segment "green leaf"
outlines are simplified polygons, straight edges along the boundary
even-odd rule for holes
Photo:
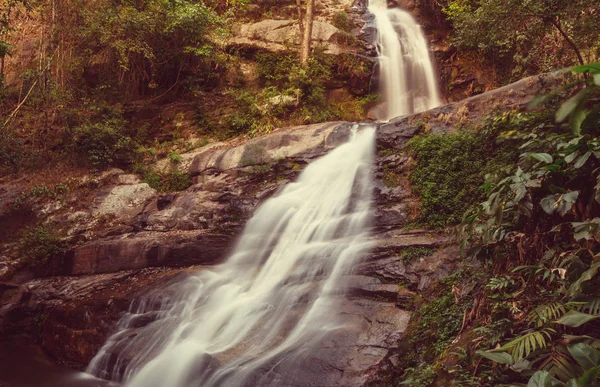
[[[600,366],[596,366],[587,370],[582,376],[577,379],[577,383],[578,387],[586,387],[595,385],[595,382],[600,374]]]
[[[538,371],[531,377],[527,385],[527,387],[552,387],[552,378],[549,372],[545,371]]]
[[[597,261],[590,266],[590,268],[583,273],[578,280],[573,283],[569,289],[568,294],[572,297],[578,294],[581,290],[581,286],[583,283],[592,279],[596,276],[600,267],[600,261]],[[590,237],[585,239],[591,239]]]
[[[535,159],[539,161],[544,162],[549,164],[553,162],[553,158],[550,154],[546,153],[527,153],[529,154],[525,154],[529,157]]]
[[[600,74],[600,63],[590,63],[584,65],[578,66],[571,69],[572,73],[584,73],[588,72],[592,74]]]
[[[600,365],[600,352],[586,343],[581,342],[568,346],[568,350],[572,357],[576,360],[578,364],[582,366],[584,370],[587,370],[596,367]]]
[[[556,114],[556,121],[560,123],[564,121],[567,117],[573,113],[585,96],[587,92],[586,89],[583,89],[574,96],[569,99],[563,103],[559,109]]]
[[[564,159],[566,163],[570,163],[574,161],[577,157],[579,154],[579,152],[578,151],[574,151],[565,157],[565,159]]]
[[[572,327],[579,327],[584,324],[588,322],[599,318],[600,316],[596,316],[583,313],[573,310],[571,310],[566,314],[556,321],[556,323],[567,326]]]
[[[571,129],[573,134],[577,135],[581,134],[581,127],[586,118],[588,113],[585,109],[585,99],[582,99],[576,107],[572,113],[569,120],[569,126]]]
[[[513,358],[512,357],[509,353],[503,352],[481,351],[482,350],[475,352],[479,355],[483,357],[498,363],[510,365],[514,364]]]
[[[576,379],[572,379],[570,380],[566,383],[566,387],[579,387],[579,386]]]
[[[545,212],[549,215],[551,215],[555,212],[557,212],[562,216],[569,212],[577,200],[579,195],[579,191],[573,191],[563,194],[556,194],[547,196],[540,201],[540,204]]]
[[[587,161],[593,152],[588,152],[578,158],[574,165],[575,168],[578,169],[584,165]]]

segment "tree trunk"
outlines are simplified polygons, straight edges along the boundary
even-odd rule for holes
[[[307,0],[307,5],[305,18],[304,29],[304,35],[302,41],[300,53],[302,67],[307,67],[310,54],[311,46],[312,33],[313,21],[313,16],[314,4],[315,0]]]
[[[298,18],[300,34],[300,39],[302,39],[304,34],[304,27],[302,11],[302,0],[296,0],[297,10],[298,14]]]

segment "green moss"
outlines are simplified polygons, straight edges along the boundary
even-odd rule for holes
[[[253,165],[251,168],[251,172],[254,174],[261,175],[267,174],[271,169],[271,166],[268,164],[261,164],[257,165]]]
[[[423,257],[429,256],[434,253],[435,249],[428,247],[416,247],[412,246],[402,250],[400,256],[402,261],[406,264],[413,262]]]
[[[462,324],[463,312],[462,307],[455,302],[454,295],[450,292],[433,300],[418,311],[419,330],[418,337],[419,342],[431,343],[434,350],[434,354],[437,356],[441,355],[449,346],[459,332]]]
[[[393,188],[397,187],[401,185],[401,176],[387,166],[385,166],[384,169],[383,173],[382,180],[385,186],[389,188]]]
[[[397,153],[397,151],[393,149],[385,148],[384,149],[380,149],[378,152],[378,157],[382,158],[385,157],[393,155]]]
[[[484,173],[488,157],[482,144],[482,139],[478,135],[471,133],[459,133],[448,135],[424,135],[413,138],[408,145],[417,161],[409,177],[415,191],[420,196],[420,210],[419,221],[429,227],[436,228],[442,228],[460,222],[466,209],[481,202],[485,197],[483,192],[476,189],[484,183]]]

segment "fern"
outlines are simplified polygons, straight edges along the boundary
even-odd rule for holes
[[[533,368],[548,371],[551,375],[564,382],[565,382],[577,376],[578,372],[575,360],[569,355],[564,347],[558,347],[553,350],[532,361],[532,366],[539,363],[539,367],[537,366],[531,367]]]
[[[512,358],[516,362],[528,357],[532,353],[537,350],[546,348],[551,338],[552,333],[556,333],[556,331],[550,328],[546,328],[540,331],[533,331],[517,337],[511,341],[502,346],[500,349],[511,354]]]
[[[596,298],[589,301],[588,301],[579,308],[578,309],[579,311],[587,313],[592,315],[596,315],[600,314],[600,298]]]
[[[534,325],[540,327],[546,324],[547,322],[556,320],[566,313],[566,309],[564,305],[558,302],[552,302],[554,303],[540,305],[535,308],[532,312],[530,312],[527,318],[529,325]]]

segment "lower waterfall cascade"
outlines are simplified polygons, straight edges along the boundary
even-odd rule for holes
[[[297,367],[298,362],[309,361],[310,355],[328,333],[343,326],[345,321],[336,311],[336,302],[344,293],[341,279],[367,251],[372,243],[368,239],[372,207],[372,180],[371,171],[374,154],[375,127],[354,125],[350,140],[308,165],[295,182],[288,183],[280,193],[262,203],[249,221],[234,251],[226,261],[218,266],[200,271],[165,289],[161,289],[133,302],[128,312],[120,321],[117,329],[90,363],[87,372],[102,378],[118,381],[132,387],[228,386],[285,385],[291,377],[302,378]]]
[[[378,120],[387,121],[393,118],[420,112],[439,106],[441,102],[437,88],[436,75],[432,63],[427,42],[420,27],[410,13],[398,8],[387,8],[387,0],[369,0],[369,10],[375,17],[375,22],[377,26],[377,45],[379,65],[379,81],[384,103],[376,114]]]

